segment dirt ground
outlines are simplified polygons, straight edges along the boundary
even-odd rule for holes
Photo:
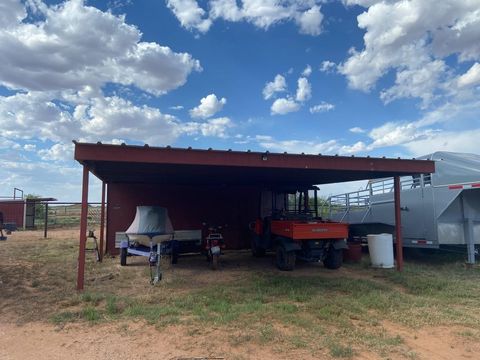
[[[172,327],[165,331],[159,331],[153,327],[140,322],[94,325],[70,325],[60,328],[47,323],[32,323],[20,325],[1,322],[0,327],[0,360],[29,359],[45,360],[50,359],[103,359],[107,360],[134,359],[245,359],[308,359],[329,358],[327,354],[323,357],[313,356],[308,350],[292,351],[287,354],[281,353],[270,347],[262,347],[252,343],[237,349],[224,342],[220,331],[208,330],[203,334],[189,335],[187,329]],[[388,325],[390,333],[401,335],[406,341],[406,345],[416,354],[411,358],[444,360],[461,359],[478,359],[480,348],[478,342],[466,340],[458,335],[458,329],[441,327],[424,329],[412,332],[401,327]],[[353,357],[357,359],[384,359],[376,354],[364,352]],[[408,357],[393,354],[385,358],[394,359],[404,359]]]
[[[59,323],[52,322],[52,315],[63,309],[74,309],[82,305],[72,300],[79,298],[74,289],[77,230],[58,230],[50,232],[48,240],[42,240],[40,232],[16,232],[0,245],[0,359],[178,359],[329,359],[339,357],[359,359],[480,359],[480,329],[472,326],[433,324],[413,328],[384,317],[379,325],[388,337],[401,339],[397,347],[387,348],[382,354],[367,347],[357,347],[354,353],[336,353],[323,346],[314,348],[310,345],[284,347],[282,342],[232,341],[247,335],[247,330],[237,326],[181,322],[158,326],[140,318],[115,317],[105,321],[79,321]],[[251,272],[264,272],[276,274],[271,258],[253,260],[247,252],[233,252],[225,254],[220,272],[208,271],[204,259],[197,256],[182,258],[177,267],[166,269],[164,283],[178,290],[178,297],[188,290],[182,284],[187,281],[188,288],[201,288],[216,282],[234,283],[239,282]],[[91,261],[87,264],[86,289],[92,292],[102,288],[111,291],[122,292],[122,296],[140,296],[137,294],[159,294],[168,288],[152,289],[145,276],[146,268],[141,258],[128,258],[132,266],[120,268],[117,259],[106,258],[103,264],[97,264]],[[323,276],[357,279],[369,278],[373,283],[383,282],[383,276],[346,266],[336,272],[326,272],[320,265],[300,265],[294,276],[311,276],[316,272]],[[55,268],[44,267],[58,254],[54,251],[61,246],[65,247]],[[287,325],[275,324],[275,330],[286,337],[290,336],[291,330]],[[126,274],[136,274],[126,286],[120,278]],[[265,320],[251,319],[260,323]],[[354,322],[359,320],[350,316]]]

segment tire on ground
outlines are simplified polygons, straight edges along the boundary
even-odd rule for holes
[[[291,271],[295,268],[296,255],[294,251],[287,251],[284,246],[280,245],[279,245],[276,250],[276,264],[279,269],[283,271]]]
[[[323,262],[325,267],[328,269],[333,269],[333,270],[337,269],[341,267],[343,263],[343,249],[336,249],[332,246],[330,246],[329,251],[328,249],[327,255]]]
[[[120,265],[122,266],[126,266],[127,264],[127,249],[125,248],[121,248],[120,257]]]
[[[256,235],[252,237],[251,242],[251,247],[252,255],[255,257],[261,257],[265,256],[266,250],[263,248],[258,246],[258,235]]]

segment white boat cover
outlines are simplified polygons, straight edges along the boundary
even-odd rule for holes
[[[137,206],[135,218],[130,226],[125,233],[130,236],[131,235],[143,235],[151,237],[162,235],[167,235],[171,236],[174,232],[172,224],[168,215],[167,209],[159,206]]]

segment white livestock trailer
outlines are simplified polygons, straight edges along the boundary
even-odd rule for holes
[[[401,195],[402,227],[404,247],[438,248],[442,245],[467,245],[468,263],[475,263],[475,245],[480,244],[480,156],[475,154],[444,152],[437,152],[418,158],[435,161],[435,173],[401,177]],[[329,215],[332,220],[351,223],[351,234],[360,236],[378,232],[393,232],[395,222],[394,215],[394,207],[393,178],[369,181],[365,189],[358,191],[332,196],[328,198]]]

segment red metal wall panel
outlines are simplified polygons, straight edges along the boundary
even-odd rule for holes
[[[126,230],[133,220],[136,212],[136,206],[143,205],[153,205],[162,206],[168,209],[174,230],[200,229],[203,222],[214,225],[229,225],[223,232],[227,247],[231,249],[238,249],[250,247],[250,232],[248,226],[250,222],[255,220],[258,215],[260,188],[244,187],[181,186],[170,185],[166,186],[150,185],[109,184],[107,198],[107,252],[116,253],[114,248],[115,238],[115,232]]]
[[[22,200],[18,201],[12,200],[10,201],[0,201],[0,210],[3,214],[4,219],[4,223],[15,223],[18,228],[23,228],[24,212],[24,201]]]

